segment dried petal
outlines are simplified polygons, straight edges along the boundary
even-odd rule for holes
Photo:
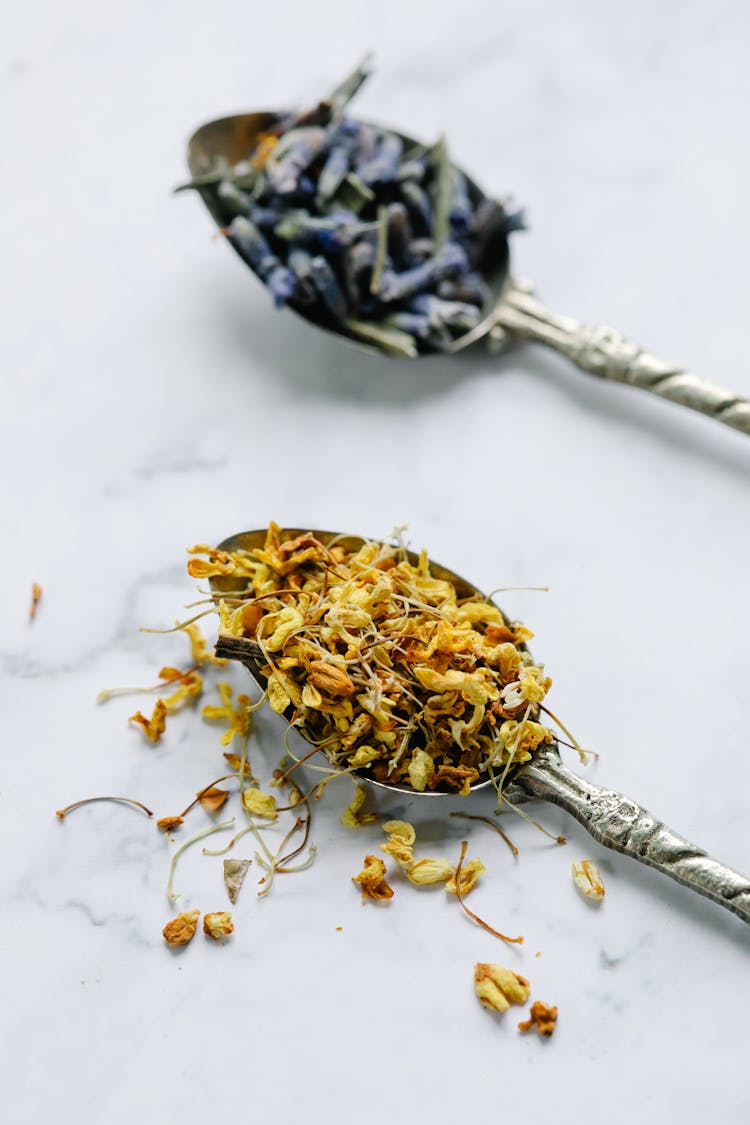
[[[147,739],[155,744],[159,742],[161,737],[165,730],[166,722],[167,707],[162,699],[157,699],[152,715],[150,719],[146,717],[139,711],[129,717],[128,721],[140,724]]]
[[[201,910],[196,909],[181,913],[172,920],[166,924],[162,932],[165,939],[169,945],[184,945],[191,941],[196,931]]]
[[[217,657],[208,650],[206,641],[197,623],[191,623],[183,627],[184,631],[187,635],[190,642],[192,659],[194,664],[200,665],[204,663],[210,663],[219,666],[223,666],[227,663],[226,659]]]
[[[385,880],[386,867],[382,860],[372,855],[366,855],[364,861],[364,869],[352,880],[360,884],[363,898],[368,898],[378,900],[390,899],[394,892]]]
[[[443,882],[455,875],[455,865],[446,860],[427,858],[414,862],[407,871],[407,879],[416,885],[425,885]]]
[[[207,789],[198,792],[196,795],[202,805],[208,812],[213,813],[218,811],[226,801],[229,795],[228,791],[212,786]]]
[[[235,905],[247,871],[252,860],[225,859],[223,863],[224,880],[230,902]]]
[[[382,824],[382,828],[389,836],[399,838],[405,845],[413,845],[416,839],[416,833],[414,827],[408,822],[397,820],[392,820]]]
[[[361,811],[363,805],[366,799],[367,793],[365,786],[357,784],[354,796],[351,802],[344,812],[341,817],[341,823],[346,826],[352,828],[356,828],[376,821],[377,817],[374,813]]]
[[[585,897],[593,902],[599,902],[604,898],[605,890],[598,866],[591,860],[584,860],[572,863],[572,873],[575,884]]]
[[[354,683],[346,672],[332,663],[319,660],[311,661],[309,671],[308,682],[322,692],[330,696],[352,696],[356,690]]]
[[[275,796],[263,794],[257,787],[252,787],[244,790],[242,794],[242,802],[245,809],[249,814],[265,817],[273,820],[277,820],[276,803]]]
[[[230,934],[234,931],[232,915],[228,912],[205,913],[203,921],[203,930],[206,935],[217,941]]]
[[[237,704],[236,709],[232,702],[232,689],[229,683],[223,681],[216,684],[222,701],[222,706],[210,705],[204,706],[201,713],[203,718],[210,721],[220,721],[228,723],[228,728],[222,736],[221,741],[222,745],[229,745],[237,734],[242,737],[249,733],[250,727],[250,701],[248,695],[240,694],[237,698]]]
[[[531,1006],[529,1019],[518,1024],[519,1031],[525,1032],[534,1027],[542,1037],[549,1038],[554,1033],[559,1008],[555,1006],[549,1006],[540,1001],[535,1001]]]
[[[511,1003],[522,1004],[526,1002],[530,993],[530,984],[525,978],[497,964],[477,963],[475,967],[474,978],[475,993],[484,1006],[499,1012],[507,1011]]]
[[[39,602],[43,593],[43,588],[39,583],[35,582],[32,585],[32,594],[29,612],[29,621],[33,621],[36,615]]]
[[[473,889],[479,876],[486,870],[481,859],[475,859],[461,865],[460,874],[460,890],[462,895],[466,895]],[[456,880],[454,874],[446,884],[446,890],[451,893],[456,893]]]
[[[163,831],[168,832],[182,824],[184,822],[182,816],[179,815],[175,816],[167,816],[159,819],[156,824],[159,829]]]
[[[194,671],[182,674],[180,686],[170,695],[163,700],[166,710],[171,713],[180,709],[187,703],[195,698],[202,692],[203,682],[201,675]]]

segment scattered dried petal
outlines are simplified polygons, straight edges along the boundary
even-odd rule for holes
[[[407,845],[413,845],[416,839],[416,832],[413,826],[408,822],[397,820],[392,820],[382,824],[382,828],[389,836],[397,838]]]
[[[203,930],[206,935],[217,941],[230,934],[234,931],[234,927],[231,914],[228,912],[205,913],[203,921]]]
[[[221,741],[222,745],[229,745],[236,735],[244,736],[248,735],[250,728],[250,701],[248,695],[240,694],[237,698],[237,707],[232,704],[232,689],[230,683],[222,681],[216,685],[222,700],[222,706],[210,705],[204,706],[201,713],[203,718],[210,721],[221,721],[228,724],[228,728],[222,736]]]
[[[225,859],[223,863],[224,879],[228,894],[229,899],[232,904],[236,903],[241,888],[247,871],[252,860]]]
[[[29,612],[29,621],[33,621],[35,619],[38,605],[43,593],[43,588],[39,583],[35,582],[32,585],[32,594]]]
[[[519,1031],[525,1032],[535,1027],[539,1034],[546,1038],[551,1037],[554,1032],[559,1009],[555,1006],[549,1006],[540,1001],[535,1001],[531,1006],[529,1019],[518,1024]]]
[[[387,883],[385,879],[386,867],[382,860],[372,855],[366,855],[364,861],[364,868],[357,876],[353,877],[353,881],[359,883],[363,898],[368,898],[376,900],[384,900],[393,897],[393,890]]]
[[[530,993],[530,984],[525,978],[500,965],[487,963],[476,963],[474,977],[475,993],[484,1006],[499,1012],[506,1012],[511,1004],[524,1004]]]
[[[226,659],[217,657],[208,650],[206,641],[197,623],[191,623],[183,627],[183,630],[187,635],[189,639],[191,648],[191,654],[194,664],[199,665],[205,663],[209,663],[218,666],[223,666],[227,663]]]
[[[352,801],[341,816],[341,823],[346,826],[352,828],[356,828],[376,821],[377,817],[374,813],[361,811],[367,795],[366,787],[358,784]]]
[[[460,890],[462,895],[465,895],[471,891],[475,885],[479,876],[486,870],[481,860],[478,858],[462,864],[460,872]],[[446,885],[446,890],[450,893],[457,894],[456,877],[455,872],[449,879]]]
[[[184,821],[182,816],[179,815],[175,816],[168,816],[161,818],[156,822],[157,828],[163,831],[168,832],[181,825]]]
[[[584,860],[572,863],[572,873],[575,884],[584,896],[592,902],[601,902],[605,894],[605,889],[598,866],[591,860]]]
[[[147,718],[139,711],[129,717],[128,721],[140,724],[146,738],[154,744],[159,742],[166,726],[167,707],[162,699],[157,699],[151,718]]]
[[[200,674],[193,670],[180,675],[180,686],[171,694],[162,701],[168,713],[174,713],[196,697],[202,693],[203,680]]]
[[[257,787],[252,787],[244,790],[242,794],[242,802],[245,809],[249,814],[265,817],[273,820],[277,820],[276,803],[275,796],[263,794]]]
[[[208,812],[213,813],[218,811],[225,803],[229,795],[228,790],[223,790],[215,786],[212,786],[204,790],[199,791],[196,795],[201,804]]]
[[[407,871],[407,877],[414,885],[426,885],[444,882],[455,875],[455,865],[446,860],[427,858],[414,862]]]
[[[162,932],[165,939],[169,945],[183,945],[189,943],[195,934],[201,910],[196,909],[178,914],[175,918],[166,924]]]

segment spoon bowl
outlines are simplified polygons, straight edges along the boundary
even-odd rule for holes
[[[223,167],[234,167],[243,162],[256,146],[258,138],[289,117],[289,111],[260,111],[227,117],[206,123],[197,129],[188,142],[187,155],[188,167],[206,206],[220,229],[226,229],[233,217],[233,213],[222,200],[214,183],[199,183]],[[508,281],[509,265],[509,250],[506,234],[499,229],[491,231],[475,266],[488,287],[489,293],[480,321],[474,328],[453,340],[449,349],[451,353],[461,351],[487,334],[493,327],[495,310]],[[311,306],[296,302],[292,297],[287,304],[291,310],[313,325],[333,335],[347,339],[359,349],[374,354],[388,354],[376,346],[365,342],[349,330],[343,322],[334,320],[319,303]],[[464,174],[472,206],[476,207],[487,197],[474,180]],[[388,132],[398,137],[406,149],[415,147],[420,143],[412,137],[389,128]],[[231,242],[232,247],[249,267],[253,268],[244,256],[238,242]]]
[[[267,662],[260,645],[249,638],[220,635],[216,650],[218,656],[237,660],[244,664],[261,691],[266,691],[268,681],[263,669]],[[311,534],[325,546],[334,541],[345,548],[358,549],[368,537],[323,530],[297,529],[284,530],[285,538],[293,539],[304,534]],[[437,790],[418,791],[407,785],[378,782],[364,770],[355,770],[352,775],[356,780],[383,791],[421,797],[435,798],[450,795]],[[217,549],[230,553],[239,550],[249,552],[263,547],[268,532],[264,529],[233,535],[219,544]],[[474,585],[445,567],[431,561],[430,569],[433,576],[449,582],[456,588],[459,598],[468,598],[480,593]],[[215,596],[238,594],[238,578],[230,576],[211,578],[211,589]],[[492,783],[490,779],[475,782],[471,787],[472,792],[490,787]],[[406,551],[409,562],[416,565],[419,557],[414,551]],[[294,727],[302,738],[310,741],[303,725]],[[520,793],[516,797],[524,799]]]
[[[615,791],[591,783],[570,771],[561,759],[555,742],[536,748],[530,761],[515,768],[508,785],[502,788],[502,802],[512,806],[533,799],[547,800],[560,806],[577,820],[601,844],[653,867],[750,923],[750,880],[713,859],[703,850],[676,833],[636,802]],[[238,660],[246,666],[261,689],[265,690],[267,680],[263,670],[265,660],[262,647],[252,639],[219,634],[216,655]],[[294,539],[301,535],[312,535],[326,546],[335,541],[346,546],[359,546],[367,537],[345,533],[285,528],[286,539]],[[267,532],[263,529],[233,535],[219,544],[218,550],[251,552],[264,546]],[[445,567],[430,560],[430,571],[433,577],[449,580],[456,587],[459,597],[471,597],[479,592],[475,586]],[[241,581],[232,575],[211,578],[211,589],[216,600],[242,594]],[[408,785],[392,785],[374,781],[366,774],[358,774],[356,778],[383,791],[414,797],[418,793]],[[490,787],[491,780],[474,784],[472,791]],[[450,794],[434,792],[426,795],[436,799]],[[409,554],[410,562],[416,561],[417,555]],[[297,728],[304,738],[305,729]]]
[[[536,298],[532,284],[511,274],[506,231],[501,229],[487,233],[474,267],[487,285],[489,294],[475,326],[437,349],[452,355],[483,341],[490,352],[500,352],[513,343],[526,341],[543,345],[567,357],[583,372],[645,390],[708,416],[750,436],[750,400],[743,395],[699,377],[633,343],[609,327],[589,325],[551,311]],[[191,137],[186,151],[192,182],[220,229],[225,229],[233,217],[217,191],[222,173],[248,160],[260,135],[288,117],[287,113],[266,110],[221,118],[202,125]],[[383,345],[368,343],[319,304],[307,305],[292,298],[288,303],[292,310],[312,325],[369,352],[390,357],[394,351]],[[472,178],[462,171],[474,207],[487,197]],[[436,351],[435,347],[424,347],[417,343],[410,355],[411,359]],[[387,129],[409,146],[418,144],[410,135]],[[235,251],[253,268],[234,241]]]

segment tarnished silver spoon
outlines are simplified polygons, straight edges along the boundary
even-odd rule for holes
[[[570,317],[554,314],[535,297],[532,285],[511,275],[507,238],[498,231],[477,266],[490,290],[479,324],[455,339],[446,350],[457,353],[482,340],[494,352],[517,340],[542,344],[568,357],[579,369],[606,379],[635,386],[702,413],[744,433],[750,434],[750,399],[697,376],[679,366],[660,359],[607,327],[585,325]],[[290,116],[285,112],[265,111],[222,118],[203,125],[191,136],[187,151],[188,166],[204,202],[220,228],[226,227],[233,217],[212,183],[206,182],[217,168],[233,167],[248,158],[259,136]],[[332,324],[316,304],[308,307],[290,301],[290,307],[311,324],[378,354],[391,355],[387,348],[367,345],[342,323]],[[485,199],[485,194],[468,175],[466,179],[474,205]],[[407,147],[417,144],[414,139],[390,129]]]
[[[556,743],[539,748],[530,762],[516,770],[503,793],[514,804],[540,798],[558,805],[575,818],[601,844],[651,866],[737,915],[750,924],[750,881],[670,829],[642,806],[616,791],[592,784],[570,771],[561,760]],[[251,639],[220,635],[216,647],[217,655],[237,660],[244,664],[262,691],[268,683],[263,671],[266,660],[260,646]],[[251,551],[264,545],[268,531],[264,529],[237,534],[218,544],[221,551]],[[312,533],[323,545],[334,539],[342,546],[360,545],[364,537],[321,530],[285,529],[285,535],[290,538]],[[431,559],[431,574],[454,584],[461,599],[480,593],[475,586]],[[376,781],[360,770],[356,778],[381,790],[436,799],[446,795],[434,792],[418,793],[407,785],[389,785]],[[242,580],[235,577],[218,577],[211,580],[212,590],[217,597],[242,589]],[[472,789],[479,790],[491,786],[491,780],[475,783]],[[416,563],[417,557],[410,553],[410,561]],[[305,737],[304,728],[296,727],[300,734]]]

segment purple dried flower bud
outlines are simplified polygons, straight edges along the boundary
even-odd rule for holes
[[[343,320],[348,314],[348,306],[344,294],[333,270],[325,258],[319,255],[312,258],[310,265],[312,280],[322,302],[336,319]]]

